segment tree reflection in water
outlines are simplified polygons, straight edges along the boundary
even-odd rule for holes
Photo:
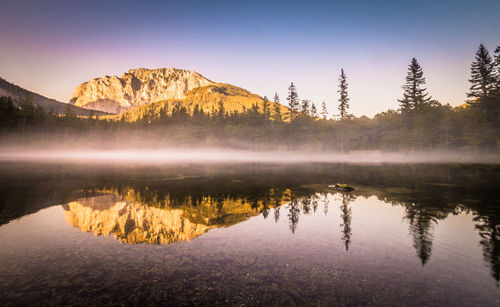
[[[484,261],[490,264],[492,277],[496,280],[497,286],[500,286],[500,219],[497,215],[491,216],[477,215],[473,218],[477,225],[475,227],[478,231],[481,238],[480,243],[482,247],[483,251],[483,255]]]
[[[323,199],[323,211],[325,216],[327,215],[328,211],[329,202],[328,195],[327,193],[322,193]]]
[[[291,201],[288,206],[289,211],[288,215],[289,221],[289,226],[292,233],[295,233],[299,219],[300,211],[299,202],[293,195],[293,191],[292,193],[292,197]]]
[[[274,210],[274,218],[276,224],[279,220],[280,214],[280,207],[275,207]]]
[[[206,232],[209,228],[230,226],[244,221],[260,213],[267,219],[272,212],[275,223],[285,216],[281,211],[286,210],[290,232],[296,234],[301,214],[315,214],[322,204],[322,214],[328,215],[330,198],[334,192],[341,196],[340,217],[341,239],[347,252],[352,246],[352,203],[356,197],[375,197],[385,202],[405,209],[404,220],[408,222],[410,235],[419,260],[423,266],[430,261],[433,247],[433,232],[436,225],[450,214],[458,214],[462,209],[473,213],[484,258],[491,270],[491,276],[498,282],[500,278],[500,212],[497,207],[500,194],[497,183],[500,168],[494,166],[468,165],[395,165],[367,166],[345,165],[345,181],[361,188],[349,194],[340,193],[327,189],[328,184],[338,181],[339,165],[303,166],[296,169],[287,167],[271,167],[267,166],[252,171],[229,168],[220,174],[215,168],[193,168],[192,174],[187,170],[116,170],[95,174],[86,170],[79,173],[72,169],[40,168],[40,172],[34,173],[31,166],[27,166],[26,174],[20,173],[19,168],[1,168],[3,184],[0,188],[0,224],[4,224],[52,205],[64,203],[74,223],[85,221],[90,222],[81,230],[115,234],[123,242],[161,244],[193,238]],[[116,198],[111,204],[99,204],[96,197],[113,194]],[[95,225],[107,225],[101,230],[95,228],[88,217],[95,218]],[[114,219],[119,227],[103,223]],[[104,213],[108,214],[109,220],[104,220]],[[91,199],[95,200],[96,204],[90,205]]]
[[[341,217],[343,222],[344,223],[340,224],[342,235],[341,239],[344,243],[346,252],[348,251],[351,240],[352,231],[351,227],[352,215],[351,209],[349,205],[354,199],[355,201],[355,196],[354,196],[347,192],[343,192],[345,193],[341,193],[342,203],[340,207],[341,213],[340,217]]]

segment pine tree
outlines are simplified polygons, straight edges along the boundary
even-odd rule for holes
[[[273,102],[276,103],[280,103],[280,99],[278,94],[275,92],[273,99]]]
[[[314,118],[318,117],[318,114],[316,105],[313,103],[312,102],[311,109],[311,116]]]
[[[282,121],[282,116],[281,112],[280,101],[279,97],[277,93],[275,93],[273,100],[274,101],[273,120],[277,122]]]
[[[326,103],[324,100],[322,103],[322,109],[321,114],[323,119],[326,120],[328,116],[328,112],[327,108]]]
[[[421,87],[427,82],[423,76],[423,72],[422,68],[418,62],[415,58],[413,58],[408,68],[408,72],[406,78],[406,83],[402,87],[404,91],[403,94],[403,98],[399,100],[401,109],[404,112],[408,112],[414,109],[420,109],[422,105],[429,103],[431,101],[431,97],[426,92],[426,88]]]
[[[307,116],[310,114],[310,101],[305,99],[301,102],[301,110],[302,115]]]
[[[200,105],[198,104],[196,104],[193,110],[192,117],[195,122],[199,122],[202,118],[203,116],[203,112],[200,108]]]
[[[499,98],[500,98],[500,46],[497,46],[495,50],[494,61],[494,76],[496,83],[495,88],[496,86],[496,97]]]
[[[213,104],[211,107],[211,110],[209,114],[209,118],[211,119],[215,119],[216,117],[215,107]]]
[[[287,99],[290,112],[290,122],[292,122],[295,117],[295,116],[298,111],[299,104],[298,95],[295,85],[294,85],[292,81],[288,89],[288,95]]]
[[[492,58],[490,56],[488,51],[483,44],[480,44],[475,56],[475,59],[471,65],[471,77],[468,82],[471,82],[470,92],[467,93],[467,97],[470,98],[469,102],[479,99],[480,100],[487,97],[491,94],[494,89],[495,81],[493,73],[493,69],[494,67]]]
[[[340,97],[338,101],[340,102],[338,109],[340,112],[340,118],[343,122],[343,120],[347,119],[348,115],[349,101],[347,89],[348,85],[345,74],[343,68],[341,70],[341,74],[339,78],[339,90],[336,92],[340,93]],[[342,121],[341,127],[341,154],[343,157],[344,149],[344,125]],[[343,166],[343,160],[342,162],[342,168]]]
[[[217,116],[218,120],[223,121],[221,120],[225,120],[224,119],[226,112],[224,104],[222,100],[221,99],[218,103],[218,109]]]
[[[348,84],[346,78],[346,76],[343,69],[341,69],[341,74],[339,78],[339,87],[340,89],[336,92],[340,93],[340,97],[338,101],[340,102],[338,109],[340,112],[340,119],[342,120],[346,119],[348,115],[349,101],[347,90]]]
[[[273,120],[278,122],[283,120],[281,112],[281,109],[279,104],[275,104],[274,109],[273,116]]]
[[[262,108],[263,114],[266,120],[270,118],[270,111],[271,113],[270,107],[270,103],[267,97],[265,95],[263,98]]]
[[[251,111],[256,115],[260,114],[260,110],[258,105],[257,103],[253,103],[251,107]]]

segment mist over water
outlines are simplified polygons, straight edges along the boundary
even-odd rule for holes
[[[96,149],[74,148],[40,149],[13,146],[0,148],[0,161],[22,161],[79,163],[77,162],[93,163],[106,162],[144,164],[167,164],[193,162],[208,163],[221,163],[234,162],[249,163],[253,162],[266,163],[301,163],[312,162],[335,163],[343,162],[348,163],[486,163],[499,164],[500,160],[498,156],[486,154],[466,154],[458,152],[431,151],[427,152],[393,152],[371,151],[354,151],[345,153],[333,152],[323,152],[298,150],[288,151],[257,151],[233,149],[215,148],[202,149],[198,148],[188,149],[184,148],[142,149]]]

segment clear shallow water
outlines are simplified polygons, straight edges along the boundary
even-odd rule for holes
[[[1,301],[7,304],[79,304],[164,303],[185,305],[196,304],[241,304],[406,305],[498,305],[500,301],[500,214],[497,200],[499,169],[495,166],[461,165],[344,165],[321,164],[293,165],[188,165],[166,168],[109,166],[89,167],[78,165],[19,165],[1,164],[0,286]],[[358,187],[356,192],[344,193],[334,192],[326,186],[339,180]]]

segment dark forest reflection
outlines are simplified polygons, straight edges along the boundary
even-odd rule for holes
[[[476,228],[479,232],[481,239],[480,243],[483,249],[483,255],[485,262],[490,263],[491,268],[492,276],[497,282],[497,286],[499,285],[500,277],[500,221],[498,214],[493,216],[482,216],[476,215],[474,219],[476,223]]]
[[[374,196],[388,205],[404,207],[402,218],[408,225],[413,247],[422,265],[428,263],[432,256],[434,228],[449,216],[466,212],[474,215],[475,228],[479,235],[484,261],[490,266],[492,277],[498,282],[500,278],[500,214],[497,203],[499,192],[496,184],[499,172],[497,167],[475,166],[398,165],[366,166],[346,165],[344,172],[345,181],[358,187],[357,191],[345,193],[337,192],[326,186],[338,181],[339,165],[310,165],[296,168],[273,166],[258,166],[222,172],[219,168],[187,168],[180,170],[138,170],[132,169],[103,175],[96,171],[76,174],[69,171],[26,176],[17,172],[4,172],[0,193],[0,225],[52,205],[62,204],[67,223],[85,232],[114,237],[122,243],[168,244],[181,241],[189,241],[214,228],[229,227],[259,215],[277,223],[286,218],[290,233],[296,235],[300,230],[299,223],[302,215],[337,214],[342,222],[331,235],[341,239],[346,252],[350,252],[356,232],[351,225],[355,217],[352,210],[357,198]]]
[[[416,250],[417,254],[421,261],[422,265],[425,265],[430,258],[432,251],[432,245],[433,235],[432,233],[434,226],[438,221],[446,218],[447,214],[421,205],[412,204],[406,207],[406,214],[404,218],[409,221],[409,231],[413,239],[413,245]]]

